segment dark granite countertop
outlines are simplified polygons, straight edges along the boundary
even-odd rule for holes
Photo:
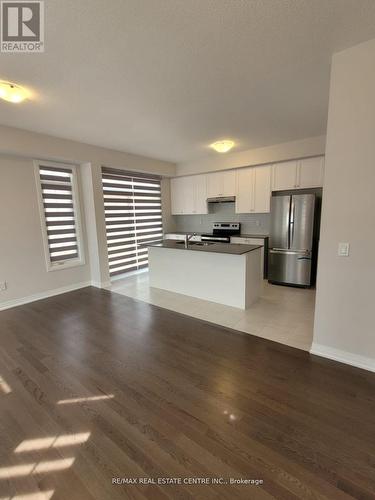
[[[175,249],[189,251],[198,251],[218,253],[228,254],[235,255],[242,255],[262,247],[259,245],[248,245],[240,244],[220,243],[196,244],[199,242],[190,242],[186,249],[183,241],[179,242],[174,240],[164,240],[162,243],[146,245],[144,246],[153,247],[158,247],[170,249]]]

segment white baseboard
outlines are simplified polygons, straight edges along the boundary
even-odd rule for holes
[[[6,302],[0,303],[0,311],[15,307],[50,297],[83,288],[89,286],[97,286],[90,281],[86,281],[88,282],[83,282],[43,292],[16,299],[11,300]],[[101,288],[101,286],[97,287]]]
[[[111,285],[111,281],[103,282],[101,282],[91,281],[91,286],[98,288],[107,288]]]
[[[343,363],[359,368],[374,372],[375,372],[375,359],[356,354],[326,346],[321,344],[313,343],[309,353],[323,357]]]

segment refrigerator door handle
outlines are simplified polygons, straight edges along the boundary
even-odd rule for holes
[[[270,249],[269,252],[271,254],[277,254],[296,255],[300,255],[299,259],[310,259],[310,252],[305,250],[292,250],[275,248],[274,249]]]
[[[293,197],[291,197],[291,206],[290,225],[290,233],[291,235],[289,244],[289,248],[291,248],[293,246],[294,238],[295,218],[295,203]]]
[[[288,219],[288,232],[287,236],[288,240],[287,246],[288,244],[288,250],[291,246],[291,213],[292,201],[292,197],[290,196],[289,200]]]

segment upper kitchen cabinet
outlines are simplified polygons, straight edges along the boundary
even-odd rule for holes
[[[241,168],[236,171],[236,196],[235,209],[236,213],[247,213],[251,212],[253,203],[253,168],[250,167],[246,168]]]
[[[271,180],[271,166],[261,166],[259,167],[239,168],[236,173],[236,206],[235,204],[236,213],[266,213],[270,212]]]
[[[271,166],[260,166],[254,168],[254,196],[253,211],[256,213],[266,213],[270,212],[271,185]]]
[[[235,196],[236,187],[235,176],[235,170],[227,170],[229,171],[215,172],[216,173],[207,174],[207,197],[210,198],[228,196]]]
[[[194,214],[208,214],[207,201],[207,196],[206,175],[195,175],[197,176],[180,177],[171,179],[171,212],[173,215]]]
[[[272,190],[276,191],[294,189],[299,189],[316,187],[320,187],[323,185],[324,163],[324,157],[315,157],[300,160],[283,162],[273,165],[272,174]]]
[[[188,177],[172,178],[171,181],[171,213],[174,215],[178,215],[183,214],[189,201],[190,196],[188,186]]]
[[[293,189],[297,188],[297,179],[298,161],[289,161],[285,162],[279,163],[273,165],[272,170],[272,190],[284,190]]]
[[[207,195],[207,175],[196,175],[192,177],[193,181],[194,199],[193,213],[200,214],[208,214]]]
[[[299,170],[298,187],[303,188],[315,187],[319,187],[323,186],[324,168],[324,157],[317,157],[311,158],[303,159],[299,161]]]

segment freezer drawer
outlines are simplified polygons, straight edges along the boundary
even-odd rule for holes
[[[302,286],[311,286],[311,254],[301,253],[290,251],[279,251],[270,249],[269,255],[268,280],[273,283],[288,284]]]

